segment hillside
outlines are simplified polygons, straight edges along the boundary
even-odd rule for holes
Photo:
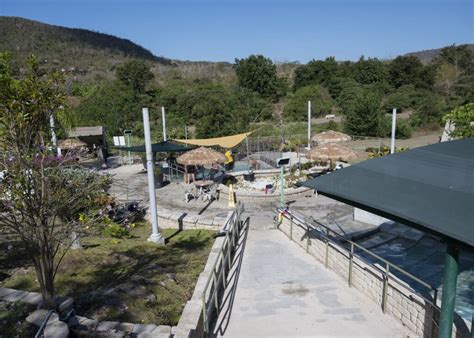
[[[414,52],[408,53],[404,55],[411,56],[415,56],[420,59],[420,61],[424,63],[428,63],[437,57],[440,53],[442,48],[439,48],[435,49],[431,49]],[[474,44],[467,44],[468,48],[474,53]]]
[[[205,78],[221,82],[232,82],[234,78],[234,72],[231,64],[226,62],[197,62],[172,60],[164,57],[156,56],[148,50],[126,39],[85,29],[80,29],[51,25],[23,18],[0,16],[0,52],[8,51],[12,53],[14,64],[23,65],[30,54],[35,54],[46,68],[62,69],[82,82],[94,82],[113,78],[115,73],[115,66],[122,63],[131,58],[145,59],[149,63],[157,83],[162,83],[171,79],[182,78]]]
[[[63,68],[80,76],[101,74],[106,75],[114,66],[128,58],[140,58],[155,64],[172,65],[172,61],[163,57],[157,57],[146,49],[128,40],[109,35],[88,30],[62,27],[16,17],[0,17],[0,51],[9,51],[13,53],[14,61],[22,64],[31,53],[35,54],[44,65],[53,68]]]
[[[156,56],[148,50],[128,40],[111,35],[83,29],[69,28],[52,25],[17,17],[0,17],[0,52],[9,51],[13,53],[13,62],[21,66],[30,54],[34,53],[47,68],[63,69],[77,80],[81,82],[98,82],[105,79],[112,79],[115,75],[115,67],[130,58],[136,58],[145,60],[149,63],[157,84],[162,84],[175,79],[205,79],[221,83],[235,83],[235,74],[232,64],[227,62],[185,61],[173,60],[160,56]],[[277,63],[278,73],[292,81],[294,71],[300,63]],[[406,54],[417,56],[422,62],[427,63],[438,55],[441,49],[433,49]],[[468,46],[474,51],[474,43]]]

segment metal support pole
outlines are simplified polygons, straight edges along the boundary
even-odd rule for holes
[[[131,153],[129,149],[128,154],[128,164],[132,164],[132,162]],[[127,147],[130,147],[130,135],[131,134],[127,133]]]
[[[328,268],[328,264],[329,248],[329,229],[326,229],[326,241],[325,245],[326,243],[325,252],[326,250],[325,255],[326,253],[325,258],[325,267]]]
[[[205,294],[203,294],[202,297],[202,304],[203,318],[204,330],[206,333],[209,332],[209,328],[207,318],[207,311],[205,298]]]
[[[354,245],[351,241],[351,246],[349,260],[349,266],[348,283],[349,287],[353,286],[352,285],[352,275],[353,261],[354,249]]]
[[[165,109],[162,105],[161,109],[162,111],[162,120],[163,136],[163,141],[167,141],[166,130],[166,120],[165,113]]]
[[[439,338],[451,338],[453,322],[457,280],[459,259],[459,252],[457,248],[450,243],[445,254],[445,262],[441,309],[441,315],[439,333]]]
[[[308,101],[308,137],[307,135],[308,141],[308,151],[311,147],[311,101]]]
[[[396,123],[396,108],[393,108],[392,113],[392,125],[391,142],[391,154],[395,153],[395,141]]]
[[[291,213],[290,218],[290,232],[289,237],[291,241],[293,237],[293,216]]]
[[[384,313],[386,313],[387,307],[387,295],[388,289],[389,271],[389,265],[390,264],[386,263],[386,267],[383,281],[383,285],[382,304],[382,309]]]
[[[284,174],[285,170],[284,165],[281,165],[280,178],[280,207],[283,208],[284,208],[285,203],[284,192]]]
[[[306,250],[307,254],[309,252],[310,238],[310,229],[308,225],[307,228],[307,237],[306,246]]]
[[[144,131],[146,154],[146,158],[148,181],[149,195],[150,209],[152,225],[152,233],[147,240],[158,244],[164,245],[165,243],[164,237],[160,234],[158,224],[157,209],[155,188],[154,171],[154,162],[151,143],[151,137],[149,121],[149,113],[148,108],[142,108],[144,127]]]
[[[246,150],[247,154],[248,166],[248,170],[250,170],[250,161],[249,146],[248,137],[247,135],[245,139],[246,141]]]

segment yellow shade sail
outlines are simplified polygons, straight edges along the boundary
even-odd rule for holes
[[[202,146],[206,147],[215,146],[219,146],[225,148],[232,148],[236,146],[242,142],[248,136],[253,132],[248,132],[246,133],[222,137],[205,139],[194,139],[182,140],[184,139],[174,140],[174,141],[187,144]]]

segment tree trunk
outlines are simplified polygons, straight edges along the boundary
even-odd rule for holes
[[[42,253],[39,258],[35,262],[35,268],[39,284],[40,284],[40,289],[43,299],[43,308],[52,309],[56,308],[55,294],[54,281],[54,258],[50,255],[46,253]]]

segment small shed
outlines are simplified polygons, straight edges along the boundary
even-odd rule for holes
[[[89,127],[79,127],[72,129],[67,132],[69,138],[76,138],[86,143],[88,148],[92,149],[100,147],[105,148],[107,147],[105,133],[105,127],[101,126],[91,126]]]

